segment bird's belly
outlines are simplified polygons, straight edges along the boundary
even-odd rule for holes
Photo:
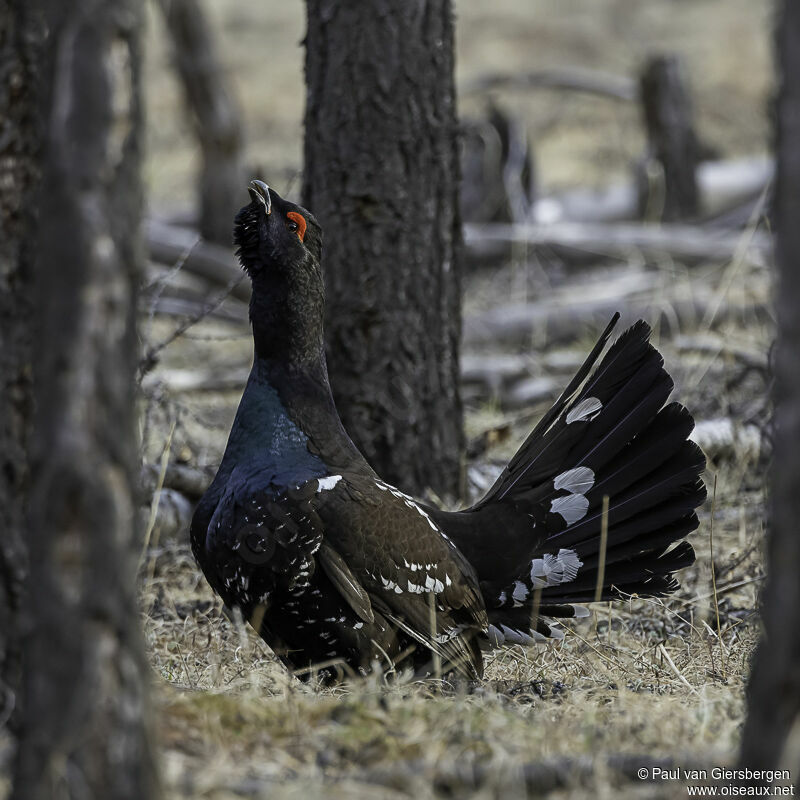
[[[316,570],[308,584],[293,590],[279,590],[274,592],[266,606],[256,604],[243,610],[247,619],[278,657],[302,679],[315,677],[325,680],[339,680],[366,675],[378,662],[384,672],[392,668],[405,643],[389,623],[377,612],[373,624],[359,618],[320,570]]]

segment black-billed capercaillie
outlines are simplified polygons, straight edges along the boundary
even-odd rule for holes
[[[260,181],[250,183],[251,202],[235,217],[235,236],[240,262],[252,281],[251,317],[255,358],[218,473],[199,504],[190,529],[193,552],[212,587],[229,607],[237,606],[286,665],[303,673],[316,666],[325,675],[366,673],[376,664],[429,673],[435,653],[444,670],[480,677],[483,648],[563,636],[556,620],[586,613],[578,604],[596,599],[604,496],[609,498],[601,599],[666,595],[677,587],[673,573],[694,562],[693,548],[684,539],[699,525],[695,510],[705,499],[703,453],[688,438],[694,422],[684,406],[667,402],[673,385],[642,321],[625,331],[604,354],[616,316],[563,394],[542,419],[485,496],[469,509],[450,513],[411,498],[375,475],[344,430],[330,392],[323,343],[322,232],[308,210],[286,201]]]

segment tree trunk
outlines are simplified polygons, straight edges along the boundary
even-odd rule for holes
[[[175,65],[185,90],[187,102],[202,151],[202,160],[199,184],[200,214],[200,232],[206,239],[225,245],[231,245],[232,214],[242,204],[243,184],[242,149],[243,136],[239,109],[218,57],[211,27],[204,14],[200,0],[159,0],[166,19],[174,47],[173,54]]]
[[[695,132],[691,102],[681,63],[676,56],[662,56],[651,59],[647,64],[641,77],[640,86],[642,103],[648,138],[649,155],[660,166],[660,176],[644,193],[642,205],[647,217],[671,221],[686,219],[697,215],[699,211],[699,194],[696,174],[699,157],[698,139]]]
[[[28,484],[27,445],[32,412],[30,379],[32,335],[31,324],[32,299],[31,238],[26,236],[30,228],[30,198],[38,179],[38,157],[41,140],[35,112],[36,80],[42,32],[33,20],[24,0],[15,0],[0,7],[0,159],[5,179],[0,182],[0,507],[3,517],[3,530],[0,536],[0,728],[11,718],[17,704],[20,675],[20,659],[18,621],[23,602],[22,593],[27,561],[23,545],[24,503]]]
[[[353,1],[307,0],[306,74],[308,90],[305,123],[304,203],[318,218],[325,232],[324,266],[327,294],[327,347],[332,386],[344,424],[372,466],[387,480],[416,493],[428,488],[451,496],[459,493],[463,437],[458,379],[460,226],[457,206],[458,162],[454,78],[454,28],[450,0],[415,0],[406,4],[377,0],[365,15],[363,3]]]
[[[771,478],[771,521],[768,542],[768,579],[763,602],[764,635],[756,654],[748,692],[748,715],[743,734],[740,762],[743,767],[770,769],[778,765],[786,739],[800,708],[800,539],[797,530],[800,513],[800,495],[797,484],[800,473],[800,373],[800,268],[800,147],[800,5],[794,0],[784,0],[782,14],[777,26],[781,83],[778,96],[777,131],[777,172],[775,192],[776,256],[778,275],[776,298],[778,341],[774,390],[776,435]],[[797,780],[797,763],[792,773]]]
[[[137,459],[134,374],[137,358],[135,290],[140,278],[141,248],[138,235],[141,219],[140,148],[142,133],[140,86],[141,5],[138,0],[41,0],[30,5],[44,17],[48,36],[39,68],[42,80],[41,121],[45,135],[38,226],[27,234],[37,247],[34,323],[37,334],[33,357],[34,425],[30,443],[30,504],[27,525],[31,569],[25,606],[23,652],[23,704],[13,799],[40,800],[54,797],[153,798],[159,795],[146,725],[147,681],[135,601],[134,485]]]

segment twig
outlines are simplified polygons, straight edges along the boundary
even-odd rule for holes
[[[602,596],[603,585],[604,581],[608,531],[609,496],[604,494],[602,505],[601,530],[597,581],[594,601],[599,602]]]
[[[441,680],[442,674],[442,669],[441,658],[435,646],[437,631],[435,596],[435,592],[429,592],[429,615],[431,635],[431,641],[435,644],[432,649],[433,659],[433,665],[434,675],[437,680]]]
[[[150,508],[150,513],[139,560],[139,567],[140,569],[149,546],[151,538],[155,525],[158,509],[161,491],[166,473],[171,449],[171,444],[176,425],[178,420],[173,419],[171,425],[162,453],[160,464],[160,469]],[[152,580],[152,570],[150,570],[147,583]]]
[[[660,643],[657,648],[678,678],[692,694],[698,694],[697,690],[694,688],[682,674],[677,667],[662,644]]]
[[[228,284],[225,290],[212,299],[175,328],[172,333],[163,340],[146,351],[139,364],[139,379],[156,365],[158,359],[158,354],[188,330],[215,310],[229,297],[234,288],[240,284],[244,278],[244,273]]]
[[[724,678],[726,677],[725,668],[725,655],[722,643],[722,636],[719,611],[714,560],[713,537],[713,531],[716,502],[717,474],[714,472],[714,479],[709,530],[710,559],[714,607],[716,619],[718,642],[719,640],[721,651],[721,660],[722,674]]]

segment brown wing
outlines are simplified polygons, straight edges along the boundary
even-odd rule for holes
[[[480,674],[483,668],[476,635],[488,627],[487,615],[474,570],[448,538],[442,533],[421,505],[389,484],[369,477],[346,474],[336,481],[324,479],[313,504],[323,526],[325,545],[339,555],[349,571],[347,583],[354,579],[368,594],[373,605],[415,640],[437,654],[450,666],[469,675]],[[357,613],[363,613],[363,602],[358,591],[352,587],[342,594],[347,598],[359,597]],[[331,558],[329,554],[319,562],[329,575]],[[335,575],[334,585],[341,585],[341,575]]]

